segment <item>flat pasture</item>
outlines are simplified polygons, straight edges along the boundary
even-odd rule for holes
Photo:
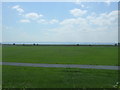
[[[91,69],[87,69],[69,68],[54,68],[36,67],[27,67],[11,66],[7,66],[3,65],[3,71],[2,69],[3,74],[2,79],[3,80],[2,82],[3,88],[113,88],[113,87],[116,83],[118,80],[118,71],[114,70],[103,70]]]
[[[2,87],[5,88],[113,88],[116,83],[117,81],[118,83],[118,71],[116,70],[89,69],[71,68],[65,68],[45,67],[33,67],[19,66],[15,66],[3,65],[2,68]],[[64,46],[3,46],[2,49],[2,61],[5,62],[9,62],[28,63],[37,63],[56,64],[74,64],[93,65],[111,65],[115,66],[118,65],[118,47],[114,46]]]
[[[40,63],[57,64],[72,64],[95,65],[118,65],[118,47],[112,46],[79,46],[3,46],[2,49],[2,54],[3,62],[15,62],[32,63]]]

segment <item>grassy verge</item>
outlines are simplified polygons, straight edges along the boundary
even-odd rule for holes
[[[2,87],[2,66],[0,64],[0,90]],[[2,46],[0,44],[0,62],[2,62]]]
[[[3,66],[3,88],[113,88],[113,86],[117,81],[118,77],[117,73],[119,73],[115,70],[104,70],[86,69],[68,68],[50,68],[26,67],[8,66]]]
[[[50,46],[3,46],[3,61],[6,62],[16,62],[33,63],[44,63],[61,64],[83,64],[100,65],[117,65],[118,63],[118,51],[117,47],[109,46],[110,47],[104,46],[87,46],[89,47],[83,46]]]

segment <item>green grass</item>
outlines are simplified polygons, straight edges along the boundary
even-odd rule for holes
[[[89,47],[83,46],[77,47],[79,46],[3,46],[3,53],[2,51],[3,57],[3,61],[6,62],[16,62],[33,63],[44,63],[67,64],[84,64],[107,65],[117,65],[118,63],[118,51],[117,47],[109,46],[110,47],[104,46],[91,46]]]
[[[2,87],[2,65],[0,65],[0,90]],[[0,44],[0,62],[2,62],[2,46]]]
[[[2,60],[2,46],[0,44],[0,63]]]
[[[35,67],[29,67],[11,66],[7,66],[3,65],[2,70],[2,84],[3,88],[113,88],[113,84],[114,86],[118,80],[118,71],[116,70],[106,70],[88,69],[68,68],[55,68]],[[118,63],[118,51],[117,47],[109,46],[110,47],[100,46],[95,46],[87,47],[83,46],[79,47],[73,46],[3,46],[2,50],[2,57],[4,62],[15,62],[34,63],[46,63],[73,64],[86,64],[105,65],[117,65]]]
[[[68,68],[51,68],[33,67],[26,67],[8,66],[3,66],[3,78],[2,76],[3,81],[2,82],[3,88],[113,88],[113,85],[115,85],[117,81],[118,80],[117,75],[118,72],[115,70],[104,70],[86,69]]]
[[[2,87],[2,65],[0,65],[0,90]]]

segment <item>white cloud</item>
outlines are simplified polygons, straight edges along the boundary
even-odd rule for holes
[[[80,0],[78,0],[74,3],[78,5],[79,5],[83,8],[86,6],[83,4],[82,3]]]
[[[41,19],[37,21],[38,23],[43,24],[54,24],[60,22],[56,19],[53,19],[49,21],[44,19]]]
[[[19,21],[23,23],[28,23],[32,20],[35,20],[33,21],[41,24],[54,24],[60,22],[56,19],[53,19],[49,20],[49,21],[42,18],[43,16],[44,15],[34,12],[26,13],[22,13],[25,11],[18,5],[16,5],[12,7],[12,9],[16,9],[19,13],[19,15],[22,15],[23,19]]]
[[[61,22],[60,23],[61,26],[57,28],[54,28],[50,30],[48,31],[52,33],[47,33],[47,35],[45,36],[49,42],[50,39],[52,41],[69,42],[73,41],[71,42],[117,42],[118,40],[118,27],[117,20],[118,16],[117,11],[113,11],[109,13],[104,13],[99,15],[95,14],[90,15],[85,18],[81,17],[73,18],[66,19]],[[55,38],[56,37],[58,38]]]
[[[66,24],[70,25],[76,23],[76,19],[72,18],[70,19],[66,19],[59,23],[62,25],[66,25]]]
[[[81,16],[87,13],[87,10],[83,10],[76,8],[71,10],[70,9],[70,14],[72,14],[74,16]]]
[[[77,5],[81,4],[81,1],[80,0],[76,0],[75,3],[75,4],[79,4]]]
[[[20,7],[19,5],[16,5],[11,8],[16,9]]]
[[[103,26],[107,26],[111,25],[109,26],[113,25],[117,24],[118,16],[118,11],[113,11],[109,13],[105,13],[98,15],[100,16],[95,17],[93,16],[89,16],[87,17],[91,23],[96,25]],[[113,23],[114,21],[114,24]]]
[[[87,13],[87,11],[86,10],[82,10],[77,8],[70,10],[70,14],[71,14],[76,17],[72,18],[69,18],[64,20],[60,22],[59,20],[55,19],[47,20],[42,18],[43,15],[42,14],[34,13],[35,12],[23,14],[23,16],[25,19],[20,20],[20,22],[29,23],[32,18],[35,22],[42,24],[52,24],[59,23],[60,25],[61,26],[56,28],[52,28],[48,30],[47,29],[44,33],[40,34],[44,36],[40,36],[42,37],[36,36],[39,38],[35,40],[39,40],[39,39],[47,42],[48,41],[70,42],[72,41],[73,42],[117,42],[118,36],[118,21],[117,23],[118,17],[118,11],[113,11],[109,13],[104,13],[97,15],[97,13],[92,13],[92,14],[85,17],[79,17]],[[15,6],[14,9],[19,8],[19,6]],[[33,38],[28,38],[29,40]],[[83,5],[82,7],[84,7]],[[58,38],[55,38],[56,37]]]
[[[18,11],[19,13],[23,13],[25,11],[18,5],[16,5],[11,8],[14,9]]]
[[[90,15],[85,18],[80,17],[74,18],[66,19],[59,23],[62,25],[75,25],[75,24],[80,26],[81,25],[83,27],[85,27],[85,25],[91,25],[95,26],[96,25],[100,27],[104,26],[103,27],[105,26],[108,27],[115,25],[117,25],[118,15],[118,11],[113,11],[109,13],[103,13],[99,15],[96,15],[95,13],[90,16]],[[114,25],[113,23],[114,21]]]
[[[88,21],[84,18],[79,17],[77,18],[66,19],[61,22],[60,21],[60,25],[62,25],[67,26],[65,25],[70,26],[74,26],[75,25],[84,27],[82,26],[86,27],[84,26],[88,24]]]
[[[43,24],[48,24],[48,23],[45,19],[41,19],[37,21],[38,23]]]
[[[22,19],[21,21],[20,19],[20,22],[25,23],[30,23],[30,20],[26,19]]]
[[[24,15],[26,18],[33,19],[37,19],[43,16],[42,14],[37,14],[39,13],[31,12],[33,13],[28,13]]]
[[[82,4],[81,7],[84,8],[86,6]]]
[[[109,7],[111,3],[111,1],[110,0],[106,0],[105,2]]]
[[[53,19],[48,23],[53,24],[60,22],[56,19]]]

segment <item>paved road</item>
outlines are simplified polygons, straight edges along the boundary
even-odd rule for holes
[[[81,68],[94,69],[105,69],[114,70],[118,70],[119,69],[120,71],[120,66],[113,66],[99,65],[83,65],[69,64],[44,64],[30,63],[23,63],[9,62],[0,62],[0,65],[6,65],[19,66],[24,66],[37,67],[54,67],[58,68],[56,67],[70,68]]]

